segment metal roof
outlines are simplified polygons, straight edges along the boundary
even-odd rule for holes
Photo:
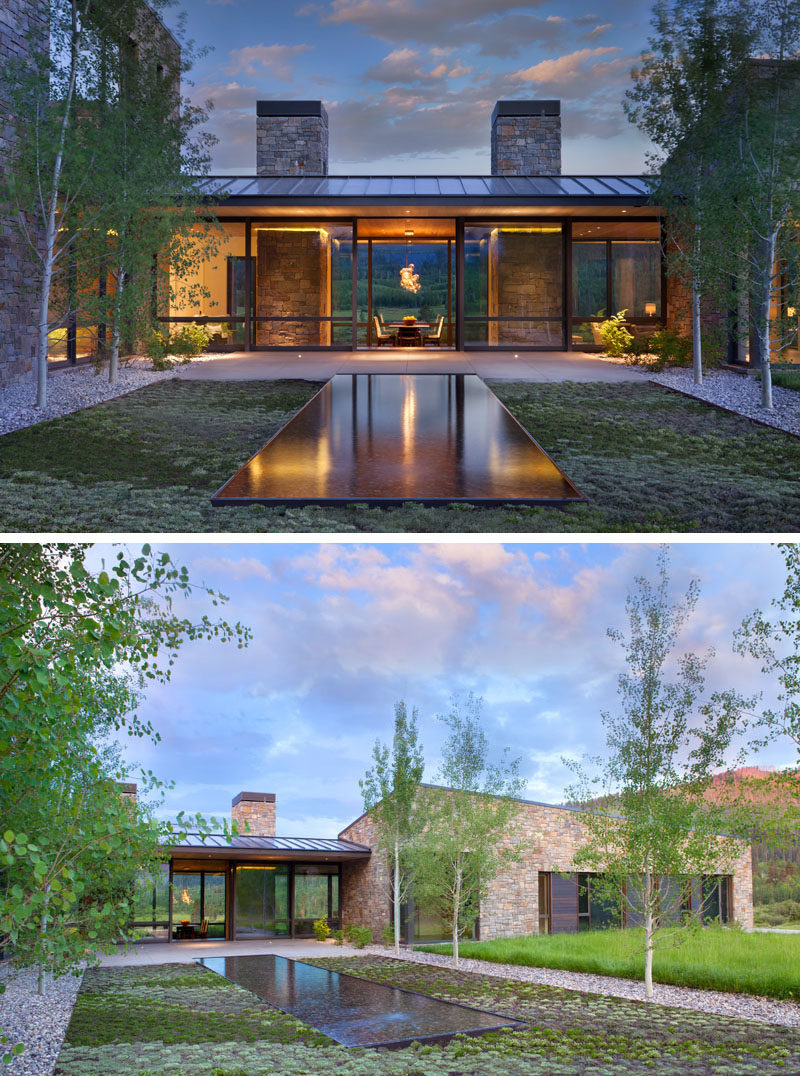
[[[641,175],[588,176],[326,176],[209,176],[201,178],[201,188],[214,200],[238,203],[285,202],[313,204],[346,204],[415,201],[419,203],[441,202],[447,204],[494,204],[526,202],[534,204],[559,203],[645,203],[650,195],[650,178]]]
[[[201,849],[250,850],[262,852],[290,853],[305,852],[333,854],[369,854],[372,850],[367,846],[343,839],[297,838],[282,838],[270,836],[239,835],[227,840],[223,834],[209,834],[204,837],[198,833],[189,833],[183,841],[170,845],[172,849],[182,848]]]

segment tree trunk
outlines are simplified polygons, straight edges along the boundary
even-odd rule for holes
[[[109,382],[115,385],[118,375],[120,340],[120,321],[122,297],[126,281],[126,275],[124,270],[120,268],[116,276],[116,286],[111,337],[109,348]]]
[[[652,874],[648,871],[645,875],[645,914],[644,918],[645,940],[645,990],[647,1000],[652,1000],[653,994],[652,964],[653,960],[653,917],[652,904],[653,900],[652,885]]]
[[[399,841],[395,837],[394,848],[394,952],[395,957],[399,957],[400,951],[400,885]]]
[[[453,907],[452,928],[453,962],[456,969],[459,965],[459,926],[462,880],[462,872],[460,868],[456,872],[456,881],[454,893]]]
[[[45,889],[45,900],[41,917],[39,929],[39,935],[42,940],[47,932],[49,895],[50,888],[48,884]],[[38,961],[37,978],[37,993],[40,997],[45,994],[44,983],[45,970],[44,961],[44,954],[41,953]]]
[[[776,244],[776,235],[774,231],[761,245],[760,263],[755,284],[755,330],[760,358],[761,388],[761,404],[766,409],[773,409],[773,404],[770,353],[770,312]]]
[[[695,275],[692,281],[692,326],[693,348],[693,369],[694,383],[700,386],[703,382],[702,351],[702,336],[700,306],[700,297],[699,284]]]

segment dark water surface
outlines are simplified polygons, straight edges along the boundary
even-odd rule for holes
[[[346,1046],[400,1046],[415,1040],[446,1038],[458,1033],[477,1033],[504,1028],[523,1027],[520,1023],[499,1015],[454,1004],[398,988],[372,982],[275,955],[199,958],[197,962],[238,984],[270,1003]]]
[[[476,374],[338,374],[213,496],[212,504],[321,504],[359,502],[394,504],[410,500],[431,504],[442,502],[552,504],[584,499],[579,492]]]

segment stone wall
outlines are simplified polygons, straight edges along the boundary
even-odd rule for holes
[[[550,315],[554,322],[488,323],[488,344],[493,345],[539,345],[560,347],[562,342],[561,318],[562,314],[562,237],[560,232],[538,234],[519,230],[498,228],[491,231],[489,247],[488,314],[497,317],[529,317]]]
[[[258,175],[328,175],[328,118],[326,110],[320,101],[258,101],[257,106],[256,133],[256,158]]]
[[[386,857],[376,850],[376,829],[370,816],[366,813],[339,834],[340,838],[369,846],[374,850],[369,860],[343,864],[340,899],[342,925],[353,924],[369,927],[373,932],[374,939],[379,940],[382,931],[391,918],[390,879],[389,869]]]
[[[521,861],[494,879],[480,910],[480,936],[483,940],[537,933],[539,928],[538,872],[574,872],[573,858],[586,837],[579,811],[520,801],[520,813],[517,819],[514,836],[505,838],[504,844],[521,843],[526,847]],[[389,920],[390,912],[387,865],[384,856],[374,854],[367,863],[345,864],[342,883],[342,921],[371,927],[376,936]],[[746,928],[753,926],[751,853],[749,844],[742,842],[742,851],[730,870],[720,864],[720,874],[732,873],[732,920]],[[365,814],[339,835],[344,838],[375,848],[375,828],[369,816]]]
[[[561,121],[559,101],[498,101],[492,116],[491,141],[491,174],[500,176],[533,175],[559,175],[561,171]]]
[[[232,800],[232,818],[239,824],[241,833],[247,836],[276,836],[276,798],[274,793],[257,793],[241,792]]]
[[[27,377],[32,369],[35,351],[35,330],[30,289],[37,269],[29,247],[12,231],[7,222],[0,220],[0,385],[13,383]],[[29,50],[28,35],[33,34],[38,50],[48,48],[47,4],[39,0],[4,0],[0,7],[0,63],[27,55]],[[13,128],[7,106],[0,98],[0,169],[7,168],[13,137]]]
[[[261,317],[326,316],[330,314],[330,240],[327,232],[317,228],[293,229],[276,227],[256,230],[256,314]],[[324,345],[330,343],[330,323],[314,321],[256,322],[256,345],[265,347]]]

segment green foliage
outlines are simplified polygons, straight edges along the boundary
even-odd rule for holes
[[[463,704],[454,696],[449,714],[439,718],[450,731],[442,747],[442,760],[438,778],[445,787],[423,787],[419,795],[419,814],[423,824],[422,831],[410,854],[415,894],[421,901],[431,905],[450,929],[457,964],[459,940],[474,924],[491,882],[500,872],[521,859],[526,847],[518,832],[519,805],[514,801],[521,793],[524,784],[519,776],[519,759],[509,760],[507,748],[498,762],[491,761],[489,741],[481,725],[482,700],[470,694]]]
[[[651,350],[666,364],[677,366],[690,366],[692,359],[692,342],[690,338],[682,336],[673,329],[663,328],[652,335],[650,342]]]
[[[173,842],[181,827],[155,823],[145,799],[135,807],[122,799],[117,782],[129,777],[108,737],[118,733],[158,740],[158,733],[135,713],[139,693],[148,683],[166,683],[184,642],[215,639],[245,645],[250,637],[246,628],[203,616],[195,620],[179,616],[172,607],[176,598],[198,592],[185,569],[146,545],[136,557],[122,550],[99,570],[86,566],[87,546],[64,543],[18,545],[0,544],[0,793],[4,826],[0,839],[0,947],[10,948],[15,964],[40,968],[40,989],[44,970],[63,975],[113,945],[128,927],[135,874],[158,863],[160,841]],[[140,777],[144,797],[164,787],[148,771]],[[226,599],[212,591],[206,592],[213,607]],[[207,828],[202,817],[192,823]]]
[[[611,356],[620,357],[628,351],[633,340],[633,336],[626,327],[625,315],[627,311],[621,310],[601,323],[600,330],[605,352]]]
[[[401,700],[395,706],[394,734],[391,747],[376,740],[373,749],[374,766],[359,783],[362,793],[365,812],[370,812],[376,828],[377,845],[388,861],[389,897],[394,907],[395,952],[399,952],[400,910],[406,898],[410,883],[410,854],[419,830],[417,803],[424,766],[422,749],[418,742],[417,713],[415,708],[409,717],[405,702]]]
[[[326,919],[323,919],[314,920],[312,928],[314,936],[317,941],[323,942],[328,939],[331,934],[331,929]]]
[[[395,943],[395,932],[393,923],[387,923],[384,927],[381,933],[381,936],[384,946],[388,948],[393,948]]]
[[[706,874],[731,873],[733,860],[744,850],[736,838],[720,836],[716,817],[704,797],[712,773],[724,766],[727,749],[738,732],[743,712],[754,703],[731,690],[706,691],[705,673],[713,652],[676,654],[677,643],[700,595],[697,581],[692,579],[682,602],[671,601],[667,551],[659,552],[656,582],[638,576],[626,600],[627,632],[609,628],[607,635],[623,649],[626,667],[618,678],[619,712],[600,714],[606,735],[606,757],[592,761],[601,774],[590,779],[579,764],[567,762],[580,779],[568,792],[569,799],[589,805],[578,817],[584,828],[584,841],[574,857],[574,866],[603,874],[595,880],[601,901],[621,910],[626,906],[644,925],[645,981],[650,995],[653,946],[691,926],[696,920],[683,917],[683,879]],[[658,933],[658,929],[669,924],[670,931]]]
[[[169,340],[168,347],[170,353],[188,358],[198,357],[207,347],[211,336],[205,326],[188,322],[176,332],[172,334]]]
[[[344,932],[342,929],[332,930],[330,936],[334,940],[335,944],[340,946],[343,945],[344,939]]]
[[[355,948],[362,949],[367,945],[372,943],[373,937],[371,929],[356,925],[351,924],[344,927],[343,934],[343,938],[349,942]]]

